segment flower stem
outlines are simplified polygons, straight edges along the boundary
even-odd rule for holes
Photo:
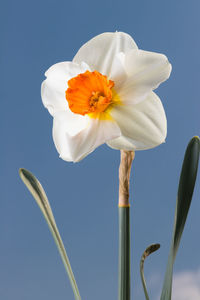
[[[119,207],[129,207],[129,189],[130,175],[132,162],[134,158],[135,154],[133,151],[129,151],[121,150],[121,159],[119,169]]]
[[[130,208],[128,207],[119,207],[119,290],[118,299],[121,300],[130,300],[130,269],[130,225],[129,212]]]
[[[134,152],[130,151],[126,151],[122,150],[121,153],[121,160],[119,170],[119,289],[118,300],[130,300],[130,280],[131,276],[130,267],[130,215],[129,192],[129,186],[131,166],[132,162],[134,158]]]

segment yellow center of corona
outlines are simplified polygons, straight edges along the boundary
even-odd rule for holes
[[[90,72],[89,70],[84,73],[82,73],[72,78],[68,82],[68,88],[66,91],[66,99],[68,102],[70,110],[74,113],[82,115],[88,115],[92,118],[98,118],[109,119],[109,111],[112,107],[113,104],[120,103],[119,97],[113,89],[114,85],[114,81],[108,79],[107,76],[103,75],[97,71]]]

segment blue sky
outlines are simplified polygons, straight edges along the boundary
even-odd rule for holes
[[[18,169],[23,166],[35,174],[44,186],[50,201],[76,277],[82,298],[88,300],[117,299],[118,223],[117,200],[118,196],[118,169],[120,153],[105,146],[101,146],[81,162],[76,164],[64,162],[59,157],[53,143],[51,131],[52,127],[52,118],[41,103],[40,88],[46,69],[56,62],[71,60],[81,45],[97,34],[108,31],[123,31],[130,34],[141,49],[162,53],[166,54],[173,67],[171,78],[156,90],[164,105],[168,121],[168,132],[166,143],[152,150],[137,152],[132,171],[131,182],[132,283],[132,299],[144,300],[139,275],[139,261],[144,248],[154,242],[159,242],[162,248],[146,262],[145,273],[149,284],[154,276],[159,277],[156,289],[160,286],[164,275],[172,229],[178,179],[186,145],[192,136],[200,134],[199,112],[200,108],[200,39],[199,35],[200,21],[199,15],[200,5],[199,0],[165,1],[156,0],[114,1],[105,0],[91,1],[44,0],[40,1],[9,0],[1,2],[0,17],[1,45],[0,57],[1,65],[1,87],[0,91],[2,107],[1,126],[2,137],[1,142],[0,234],[1,238],[0,251],[0,298],[5,300],[60,299],[73,299],[71,288],[60,259],[47,227],[36,204],[18,176]],[[200,267],[199,252],[200,245],[199,236],[200,187],[198,175],[193,201],[175,266],[175,272],[197,272]],[[158,291],[152,290],[152,300]]]

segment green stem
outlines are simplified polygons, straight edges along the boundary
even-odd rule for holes
[[[145,295],[146,300],[150,300],[149,296],[148,295],[146,284],[146,282],[144,276],[144,263],[146,258],[152,253],[156,251],[160,248],[160,244],[153,244],[148,247],[147,247],[142,256],[140,262],[140,273],[143,287]]]
[[[131,277],[130,270],[130,216],[129,218],[130,212],[130,207],[119,207],[119,294],[118,299],[121,300],[130,300],[130,275]]]

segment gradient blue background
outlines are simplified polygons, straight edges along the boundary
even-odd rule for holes
[[[163,247],[146,262],[145,271],[148,283],[155,274],[159,274],[161,283],[164,275],[172,229],[178,179],[186,145],[191,137],[200,134],[200,35],[199,0],[165,1],[158,0],[92,1],[43,0],[39,1],[7,0],[1,1],[0,18],[1,45],[0,50],[1,113],[0,216],[0,300],[73,299],[73,293],[57,250],[44,220],[35,202],[18,176],[18,169],[23,166],[35,174],[44,186],[50,201],[76,277],[82,298],[88,300],[117,299],[118,225],[118,212],[117,208],[119,151],[113,150],[104,145],[100,147],[78,164],[64,162],[59,157],[54,146],[51,133],[52,125],[52,118],[41,103],[40,86],[47,68],[60,61],[71,60],[81,45],[97,34],[108,31],[124,31],[131,35],[141,49],[162,53],[166,54],[173,66],[171,77],[157,91],[164,104],[168,121],[168,134],[166,143],[152,150],[137,152],[131,176],[132,289],[132,298],[139,300],[144,299],[139,276],[139,261],[144,248],[154,242],[160,242]],[[200,192],[198,175],[193,202],[175,266],[175,271],[195,270],[200,266],[199,251],[200,247],[199,232]],[[150,294],[154,299],[156,292],[152,290]]]

